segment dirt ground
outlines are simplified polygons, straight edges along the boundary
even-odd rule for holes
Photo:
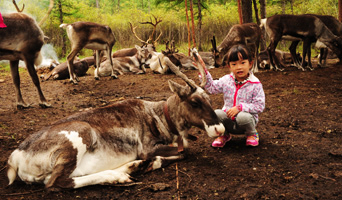
[[[162,169],[135,177],[139,183],[132,186],[89,186],[84,188],[59,192],[46,192],[43,185],[28,185],[18,180],[7,188],[6,163],[9,155],[27,136],[56,120],[89,107],[101,107],[123,99],[141,98],[152,101],[166,100],[171,94],[166,80],[173,79],[182,84],[182,80],[173,75],[160,75],[149,72],[143,75],[124,74],[116,80],[105,77],[98,81],[94,80],[91,69],[88,76],[81,77],[79,85],[72,85],[66,80],[41,82],[44,94],[54,108],[40,109],[37,103],[38,95],[26,71],[21,73],[21,88],[25,100],[32,104],[33,108],[16,111],[14,87],[10,75],[0,77],[3,81],[0,86],[0,199],[292,199],[342,199],[342,111],[342,66],[332,61],[327,68],[317,68],[313,71],[302,72],[291,66],[282,72],[264,70],[256,74],[263,84],[266,97],[266,109],[260,116],[258,127],[261,141],[258,147],[245,147],[245,137],[236,135],[222,150],[209,147],[212,141],[203,130],[193,128],[190,132],[199,137],[199,141],[191,142],[187,158]],[[215,79],[227,74],[227,69],[217,68],[209,70]],[[221,108],[223,100],[221,95],[211,95],[214,108]],[[184,73],[198,83],[197,71],[185,71]]]

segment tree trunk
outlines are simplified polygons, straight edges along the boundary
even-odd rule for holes
[[[47,13],[38,24],[38,26],[40,26],[46,21],[52,10],[54,6],[54,0],[50,0],[49,8],[47,12]]]
[[[282,2],[282,14],[285,14],[286,6],[286,1],[284,0],[282,0],[281,4]]]
[[[63,29],[59,29],[60,31],[60,35],[62,35],[62,51],[60,57],[65,57],[66,53],[66,47],[65,43],[66,39],[64,32],[64,30]],[[58,0],[57,2],[58,6],[59,20],[60,24],[62,24],[64,22],[63,17],[63,12],[61,0]]]
[[[202,20],[201,5],[201,0],[199,0],[197,1],[198,11],[198,23],[197,28],[198,26],[197,30],[198,34],[197,42],[198,40],[198,49],[199,51],[203,51],[201,42],[202,24]]]
[[[193,43],[193,47],[197,47],[196,46],[195,29],[194,17],[193,10],[193,0],[190,0],[190,11],[191,15],[192,29],[192,35]]]
[[[187,0],[185,0],[185,4],[186,16],[187,23],[188,37],[188,56],[190,56],[191,40],[190,33],[190,29],[189,20],[188,11]]]
[[[118,0],[117,4],[117,8],[119,12],[120,10],[120,0]]]
[[[256,21],[258,25],[260,25],[260,21],[258,12],[258,8],[257,5],[256,0],[253,0],[253,4],[255,15]]]
[[[241,0],[238,0],[238,9],[239,19],[239,23],[242,24],[243,22],[242,11],[241,4]]]
[[[250,0],[242,0],[241,4],[242,6],[242,11],[243,23],[248,23],[253,22],[252,13],[252,1]]]
[[[260,11],[261,19],[267,18],[266,17],[266,0],[259,0],[260,7]]]
[[[96,8],[99,8],[99,0],[96,0]]]
[[[267,18],[266,17],[266,0],[259,0],[260,8],[260,15],[261,19]],[[266,45],[266,37],[267,37],[266,33],[264,29],[262,29],[263,36],[262,37],[260,43],[260,51],[262,51],[266,50],[267,46]]]
[[[342,0],[339,0],[338,2],[339,12],[339,16],[338,14],[339,18],[339,21],[342,22]]]

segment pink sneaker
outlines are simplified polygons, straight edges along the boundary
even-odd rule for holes
[[[225,146],[226,142],[230,141],[231,140],[231,136],[229,133],[228,135],[220,136],[216,138],[213,142],[211,146],[214,147],[216,147],[221,148]]]
[[[259,136],[257,132],[256,134],[255,134],[252,136],[248,136],[246,142],[246,146],[258,146],[259,144]]]

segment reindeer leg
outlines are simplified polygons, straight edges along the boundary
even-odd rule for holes
[[[255,56],[253,65],[252,69],[253,73],[258,72],[259,62],[258,64],[259,49],[259,42],[258,40],[255,44]]]
[[[277,71],[277,70],[282,71],[278,66],[280,65],[279,62],[279,61],[275,55],[275,50],[277,45],[279,41],[279,39],[277,40],[274,39],[273,42],[271,39],[271,41],[267,49],[267,50],[269,54],[270,63],[273,68]]]
[[[299,45],[300,40],[296,41],[293,41],[291,44],[290,48],[289,48],[291,55],[293,61],[295,65],[298,69],[302,69],[302,68],[299,58],[297,57],[296,50],[298,43]]]
[[[10,66],[13,83],[14,83],[16,92],[17,100],[17,107],[18,109],[22,109],[30,107],[30,106],[25,103],[22,97],[21,91],[20,88],[20,78],[18,69],[19,61],[20,60],[15,60],[17,61],[10,61]]]
[[[309,46],[308,41],[309,40],[305,39],[303,41],[303,51],[302,66],[302,71],[305,71],[305,63],[306,55],[308,52],[308,47],[309,49],[308,44]],[[308,61],[310,60],[308,57]]]
[[[33,64],[34,62],[34,58],[26,58],[29,56],[26,56],[25,61],[26,67],[35,86],[36,86],[39,96],[40,100],[39,105],[41,108],[46,108],[53,107],[49,104],[48,104],[45,98],[41,89],[39,79],[34,66]]]
[[[66,148],[68,149],[59,149],[60,151],[55,152],[57,153],[61,152],[58,156],[53,167],[52,172],[50,177],[45,184],[46,189],[50,190],[51,191],[57,191],[61,189],[59,188],[72,188],[76,185],[75,184],[71,178],[69,177],[74,170],[76,166],[77,158],[77,150],[70,148]]]
[[[112,58],[112,51],[111,46],[110,48],[107,44],[107,58],[109,58],[112,69],[111,76],[112,79],[117,79],[118,77],[115,73],[115,71]]]
[[[308,66],[307,66],[311,71],[314,70],[312,66],[311,59],[311,43],[309,40],[307,46],[308,47],[307,52],[308,56],[307,54],[308,58]]]
[[[328,54],[328,49],[325,48],[321,48],[320,51],[320,53],[319,66],[323,68],[324,67],[326,67],[327,56]]]
[[[95,80],[99,80],[100,79],[98,75],[100,66],[100,57],[99,53],[100,54],[99,50],[95,50],[95,56],[96,68],[94,72],[94,76]]]
[[[70,78],[70,82],[71,82],[76,85],[79,84],[76,82],[79,82],[78,78],[75,73],[74,71],[74,67],[73,65],[74,59],[77,54],[83,47],[83,46],[81,47],[73,47],[71,51],[67,57],[68,67]]]

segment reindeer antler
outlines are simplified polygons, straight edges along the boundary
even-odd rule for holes
[[[202,83],[201,81],[200,87],[202,87],[202,88],[206,85],[207,81],[206,76],[206,67],[204,62],[201,57],[198,53],[197,49],[196,48],[192,48],[190,51],[190,52],[193,57],[200,72],[202,79]]]
[[[152,15],[154,17],[155,23],[152,22],[152,18],[150,16],[150,21],[148,22],[139,22],[142,24],[151,24],[153,26],[153,30],[151,35],[149,36],[149,40],[152,41],[154,42],[152,43],[156,43],[160,38],[162,34],[162,31],[160,31],[160,33],[156,40],[153,40],[154,34],[155,34],[157,25],[161,22],[163,21],[160,18],[158,21],[158,18],[156,16]]]
[[[176,49],[175,45],[175,41],[173,39],[171,42],[171,52],[174,53],[178,53],[179,51],[180,50]]]
[[[144,44],[148,44],[148,41],[151,39],[149,39],[146,41],[145,41],[138,37],[135,31],[135,30],[137,27],[136,25],[134,28],[131,22],[129,22],[131,29],[132,32],[137,39]]]
[[[12,1],[16,8],[17,12],[22,12],[24,10],[25,4],[23,4],[23,6],[21,10],[19,8],[15,0],[12,0]]]

